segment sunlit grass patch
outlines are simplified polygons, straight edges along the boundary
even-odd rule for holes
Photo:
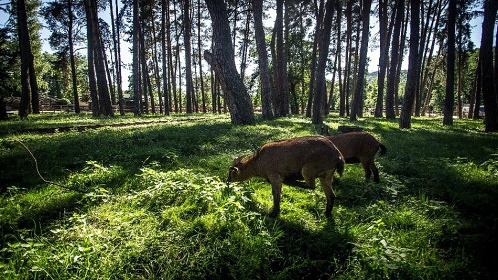
[[[380,183],[366,182],[361,165],[347,165],[343,176],[334,178],[334,188],[337,196],[332,218],[327,219],[324,214],[326,201],[318,181],[316,190],[300,189],[284,185],[280,218],[272,219],[267,216],[273,206],[272,190],[268,182],[256,178],[229,186],[225,182],[229,165],[235,156],[254,152],[266,142],[320,133],[308,119],[298,116],[261,122],[254,126],[231,126],[228,115],[179,115],[170,117],[156,116],[98,119],[55,116],[11,125],[10,132],[21,125],[31,128],[89,122],[118,124],[151,121],[147,124],[96,128],[80,132],[76,130],[43,135],[32,133],[10,133],[0,140],[1,187],[0,200],[0,227],[1,234],[0,264],[1,278],[108,279],[255,279],[337,278],[348,279],[492,279],[496,259],[495,220],[497,189],[497,135],[482,133],[482,121],[456,120],[454,127],[441,127],[440,120],[414,119],[412,130],[399,130],[397,120],[364,119],[352,124],[345,118],[330,116],[324,121],[335,131],[339,125],[356,125],[371,133],[388,147],[387,155],[375,159],[380,171]],[[43,183],[37,176],[29,155],[14,139],[24,141],[38,159],[41,173],[48,179],[87,192],[82,194]]]

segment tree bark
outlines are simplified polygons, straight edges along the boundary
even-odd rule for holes
[[[411,128],[411,118],[414,100],[417,87],[417,82],[419,78],[418,59],[419,54],[420,22],[420,0],[411,0],[411,11],[410,34],[409,64],[408,67],[407,80],[405,89],[404,100],[399,124],[399,128],[403,128],[407,129]]]
[[[207,113],[206,102],[205,93],[204,76],[202,68],[202,55],[201,47],[202,43],[201,38],[201,23],[202,19],[201,14],[201,0],[198,0],[197,7],[198,21],[197,25],[198,31],[198,54],[199,74],[200,84],[202,103],[202,109],[203,113]]]
[[[322,38],[320,42],[319,49],[319,53],[317,66],[316,71],[316,76],[315,91],[313,101],[313,108],[312,123],[317,124],[321,124],[323,121],[323,102],[326,95],[326,88],[325,73],[329,49],[332,25],[333,16],[334,10],[334,0],[327,0],[325,7],[323,23],[323,27]]]
[[[168,101],[169,105],[168,116],[171,111],[172,105],[174,105],[175,112],[178,112],[178,105],[176,101],[173,104],[172,99],[174,94],[176,99],[176,81],[174,73],[173,60],[173,53],[171,41],[171,22],[169,8],[170,4],[170,0],[162,0],[167,2],[165,2],[165,6],[163,12],[166,18],[165,25],[166,23],[166,35],[168,66],[168,81],[166,90],[168,97]]]
[[[347,1],[346,11],[345,13],[347,26],[346,29],[346,35],[345,58],[345,67],[343,87],[343,93],[345,102],[344,111],[340,110],[340,116],[344,116],[349,115],[349,99],[351,87],[351,68],[352,38],[352,34],[353,30],[352,25],[352,9],[353,1]]]
[[[481,68],[482,68],[480,61],[479,64],[476,70],[476,78],[475,99],[473,111],[473,119],[478,119],[481,117],[480,114],[480,106],[482,99],[482,72]]]
[[[91,51],[91,58],[89,57],[89,64],[88,68],[94,68],[94,72],[93,72],[96,84],[96,89],[98,97],[97,101],[98,105],[92,100],[93,109],[98,111],[93,113],[98,115],[102,114],[106,116],[112,116],[113,114],[111,102],[109,94],[108,84],[106,76],[106,72],[104,63],[104,49],[98,22],[97,4],[95,0],[84,0],[85,10],[87,16],[88,34],[87,32],[88,40],[88,44],[89,54]]]
[[[386,119],[395,119],[396,115],[394,109],[395,103],[396,75],[399,61],[398,62],[401,29],[403,21],[404,15],[404,0],[396,0],[396,15],[392,39],[392,44],[391,59],[389,69],[387,85],[386,96]]]
[[[133,60],[133,85],[134,107],[134,115],[138,117],[142,114],[141,105],[142,97],[141,99],[140,84],[140,74],[139,53],[140,49],[139,44],[139,31],[140,27],[139,20],[139,9],[140,9],[138,0],[133,0],[133,23],[132,38]]]
[[[21,99],[18,113],[20,118],[23,119],[28,117],[30,100],[29,75],[30,75],[29,68],[29,60],[32,56],[29,36],[29,32],[27,22],[27,16],[25,2],[24,0],[18,0],[17,3],[18,29],[19,43],[21,59]]]
[[[431,91],[425,90],[428,88],[427,84],[429,81],[429,79],[432,84],[435,71],[433,71],[438,67],[431,67],[432,63],[432,59],[436,41],[439,40],[434,33],[435,28],[437,28],[441,19],[441,16],[444,9],[443,5],[442,0],[438,0],[434,9],[435,12],[432,18],[428,33],[429,34],[426,43],[425,51],[424,55],[422,59],[421,74],[421,80],[419,88],[421,98],[423,99],[425,96],[425,99],[421,113],[422,116],[425,116],[427,110],[429,105],[431,95]],[[442,48],[439,48],[437,57],[439,57]],[[429,49],[429,44],[432,46]],[[432,40],[429,39],[432,37]]]
[[[161,46],[162,56],[161,54],[162,60],[162,72],[164,100],[164,115],[170,115],[169,90],[170,87],[168,81],[168,71],[167,60],[168,54],[166,46],[166,39],[167,41],[166,32],[167,32],[166,27],[166,15],[169,11],[166,0],[161,0]]]
[[[336,21],[338,38],[337,48],[337,52],[336,56],[338,57],[338,78],[339,100],[339,115],[344,117],[345,112],[346,100],[343,88],[343,74],[342,76],[343,70],[341,65],[342,57],[342,40],[341,36],[342,16],[342,1],[336,1],[336,7],[337,17]]]
[[[17,0],[18,30],[19,42],[21,58],[21,85],[22,91],[21,98],[21,102],[19,110],[19,116],[22,118],[26,118],[30,110],[29,106],[30,104],[29,97],[31,93],[31,111],[35,114],[39,114],[39,95],[34,64],[34,57],[31,48],[31,41],[29,37],[28,20],[26,9],[26,4],[24,0]]]
[[[171,51],[170,61],[172,93],[173,97],[174,109],[175,113],[181,112],[182,108],[181,107],[181,94],[177,93],[182,91],[177,89],[177,67],[179,68],[179,46],[178,42],[173,50],[172,41],[170,37],[168,41],[169,47],[168,47]],[[169,26],[168,28],[171,32],[171,24],[177,22],[178,20],[175,12],[173,21],[171,21],[169,17],[169,12],[168,14],[168,18]],[[174,41],[179,42],[178,28],[174,28]],[[173,12],[177,10],[176,5],[176,1],[173,1]],[[175,60],[173,64],[173,56],[175,56]],[[178,80],[181,81],[181,77],[178,77]],[[170,32],[168,32],[168,36],[170,36]],[[181,86],[181,82],[179,82],[180,88]]]
[[[214,44],[212,53],[206,50],[204,56],[206,60],[216,72],[221,84],[224,93],[229,103],[232,124],[247,124],[251,125],[255,124],[254,114],[250,98],[238,72],[235,65],[233,44],[231,42],[230,30],[226,8],[226,3],[222,0],[205,0],[211,17],[213,30],[213,40]]]
[[[455,76],[455,34],[456,12],[456,0],[449,0],[447,29],[448,33],[447,46],[447,58],[446,81],[446,92],[444,105],[444,112],[443,125],[453,125],[454,98]]]
[[[258,55],[258,59],[260,82],[261,91],[262,111],[263,119],[273,119],[274,116],[272,106],[271,99],[274,94],[273,89],[270,73],[268,66],[268,56],[266,48],[266,44],[262,18],[263,10],[263,0],[253,0],[252,3],[253,7],[254,19],[254,24],[256,44]]]
[[[362,104],[364,87],[364,83],[365,75],[368,50],[369,29],[370,15],[371,0],[363,0],[362,21],[363,25],[362,27],[362,31],[360,51],[360,58],[358,72],[357,82],[355,88],[351,110],[350,121],[357,121],[357,116],[361,116],[363,108]]]
[[[241,56],[241,60],[240,71],[241,79],[244,80],[245,78],[245,74],[247,67],[247,60],[249,44],[250,29],[251,17],[251,13],[248,11],[245,12],[246,16],[245,27],[243,32],[244,32],[242,43],[241,52],[242,52]]]
[[[72,0],[67,0],[68,12],[68,33],[69,53],[70,59],[71,77],[73,93],[74,101],[74,109],[76,114],[80,114],[79,93],[78,95],[77,78],[75,60],[74,53],[73,30],[73,11],[72,6],[73,8]]]
[[[401,39],[400,42],[399,48],[398,61],[396,73],[396,78],[394,94],[395,95],[394,100],[395,112],[396,116],[400,116],[399,107],[399,86],[401,78],[402,66],[402,61],[403,61],[405,45],[410,16],[407,14],[402,25]]]
[[[427,56],[426,45],[429,42],[428,37],[430,37],[429,28],[429,23],[431,22],[429,19],[433,9],[433,5],[434,1],[428,1],[428,6],[426,12],[424,12],[425,5],[423,0],[421,2],[421,7],[420,11],[422,16],[419,16],[420,20],[420,26],[419,49],[418,62],[417,69],[419,69],[418,77],[417,82],[417,86],[415,91],[414,102],[414,111],[416,117],[420,116],[421,107],[422,101],[421,78],[421,73],[423,64]]]
[[[284,35],[283,22],[284,18],[283,13],[284,0],[277,0],[276,16],[274,30],[274,38],[276,35],[276,46],[275,50],[276,60],[274,60],[274,70],[275,96],[274,109],[276,117],[283,117],[287,115],[289,110],[289,92],[287,70],[287,65],[286,50],[284,44]]]
[[[481,73],[484,105],[485,109],[485,132],[494,132],[498,131],[498,106],[497,95],[495,86],[495,82],[493,60],[493,40],[494,26],[498,5],[497,0],[486,0],[484,4],[484,17],[482,25],[482,32],[480,52],[479,58],[481,63]]]
[[[28,58],[29,72],[29,83],[31,91],[31,99],[32,113],[34,114],[38,114],[40,113],[39,106],[39,90],[37,81],[36,77],[36,73],[34,63],[34,56],[31,51],[31,47],[29,47],[30,49],[30,53]]]
[[[332,74],[331,85],[330,89],[327,103],[325,109],[325,115],[327,115],[330,113],[330,109],[332,106],[334,101],[335,83],[336,76],[337,70],[337,65],[339,58],[339,57],[336,52],[332,68]],[[336,48],[338,46],[337,44]]]
[[[121,22],[121,18],[119,14],[118,0],[115,0],[115,10],[116,16],[115,23],[113,20],[113,27],[115,24],[115,36],[112,37],[115,39],[114,45],[115,43],[115,48],[114,53],[115,51],[116,69],[116,79],[118,94],[118,104],[120,115],[125,115],[124,106],[124,99],[122,87],[122,82],[121,53],[120,32]],[[112,11],[111,14],[112,16]]]
[[[478,108],[476,112],[476,109],[480,106],[477,102],[478,98],[477,97],[478,93],[480,96],[481,86],[481,80],[480,76],[481,72],[480,68],[481,66],[479,59],[477,62],[477,68],[474,74],[473,84],[472,89],[470,100],[468,116],[469,119],[477,119],[478,117]],[[474,114],[477,112],[477,115]]]
[[[184,37],[185,55],[185,63],[186,85],[186,96],[187,114],[193,113],[192,106],[192,94],[193,90],[192,79],[192,75],[191,40],[191,31],[190,8],[190,0],[183,0],[183,25],[184,30],[183,33]]]
[[[91,99],[91,105],[92,115],[95,117],[100,115],[100,106],[95,69],[95,51],[94,53],[95,46],[95,42],[93,38],[94,34],[93,33],[93,29],[92,24],[93,26],[92,18],[90,12],[88,11],[89,7],[88,8],[89,3],[85,0],[84,3],[86,15],[87,23],[87,41],[88,45],[87,49],[88,61],[88,71],[89,87]]]
[[[317,54],[318,48],[318,44],[322,37],[322,21],[324,14],[324,6],[325,0],[320,0],[319,6],[316,6],[317,11],[315,13],[316,18],[315,37],[314,39],[311,60],[310,73],[310,77],[308,93],[308,97],[306,113],[306,117],[312,117],[312,108],[314,97],[316,81],[315,74],[316,76]]]
[[[159,65],[157,44],[158,42],[156,34],[156,24],[157,23],[153,22],[151,23],[152,33],[151,31],[153,42],[152,41],[153,48],[152,55],[154,74],[157,90],[160,113],[161,114],[163,114],[163,98],[161,81]],[[155,18],[155,14],[152,10],[151,13],[153,13],[152,17]]]
[[[384,86],[385,82],[388,61],[389,59],[388,55],[389,49],[388,14],[388,0],[379,0],[379,37],[380,45],[379,49],[380,53],[379,58],[377,89],[377,98],[375,111],[374,116],[377,117],[382,117],[383,113]]]

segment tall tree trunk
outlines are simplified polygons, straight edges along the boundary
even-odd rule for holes
[[[212,108],[212,112],[213,114],[216,113],[219,108],[217,101],[218,96],[217,91],[217,86],[218,80],[214,71],[212,67],[210,70],[211,83],[211,90]],[[213,44],[212,43],[212,52],[214,48]]]
[[[319,48],[319,54],[316,72],[316,80],[313,107],[312,123],[317,124],[321,124],[323,121],[323,102],[326,95],[326,88],[325,73],[329,49],[332,25],[333,16],[334,10],[334,0],[327,0],[325,7],[323,25],[323,36]]]
[[[73,21],[72,0],[67,0],[68,12],[68,38],[70,62],[72,87],[74,99],[74,109],[76,114],[80,113],[79,95],[78,93],[77,80],[75,60],[74,53],[73,30]]]
[[[437,71],[440,67],[440,66],[441,65],[437,64],[430,68],[432,69],[426,70],[425,76],[423,80],[423,84],[427,85],[427,81],[429,84],[426,91],[424,104],[422,112],[422,116],[425,116],[428,109],[430,114],[429,104],[432,97],[432,91]],[[439,48],[437,55],[439,58],[442,52],[442,48]],[[425,77],[427,76],[431,75],[429,82],[429,77]]]
[[[475,115],[476,109],[477,108],[479,107],[479,103],[477,103],[478,98],[477,97],[478,93],[480,96],[481,86],[481,80],[480,76],[481,72],[480,67],[481,64],[479,60],[477,62],[477,67],[475,72],[474,75],[473,85],[470,99],[469,106],[468,118],[471,119],[477,119],[478,115],[478,109],[477,112],[477,116]]]
[[[273,87],[269,70],[268,65],[268,56],[266,48],[266,44],[262,18],[263,10],[263,0],[254,0],[252,1],[254,16],[254,24],[256,44],[258,55],[258,59],[260,82],[261,91],[262,111],[263,119],[273,119],[274,116],[272,106],[271,99],[274,94],[273,91]]]
[[[495,69],[494,74],[495,79],[498,79],[498,22],[496,26],[495,44],[495,61],[494,65]],[[498,82],[496,83],[495,84],[495,91],[497,95],[497,99],[498,97]],[[498,103],[498,100],[497,101]]]
[[[174,106],[174,112],[177,113],[178,111],[178,104],[176,98],[177,98],[176,93],[176,79],[175,70],[176,64],[173,63],[173,52],[171,36],[171,26],[170,5],[170,1],[166,0],[166,12],[165,10],[166,18],[166,32],[168,64],[169,74],[168,73],[169,78],[168,85],[170,85],[168,88],[169,101],[170,107]],[[174,102],[173,100],[174,97]]]
[[[419,78],[418,60],[419,52],[420,24],[420,0],[410,0],[411,6],[410,38],[409,61],[406,86],[405,90],[403,106],[400,118],[399,127],[408,129],[411,128],[411,118],[414,100],[417,88],[417,82]]]
[[[140,67],[139,50],[140,52],[139,37],[140,30],[139,11],[140,7],[139,4],[139,0],[133,0],[133,29],[132,38],[133,60],[133,82],[134,104],[134,116],[141,116],[142,112],[141,107],[142,97],[141,99],[140,84]]]
[[[23,0],[17,0],[17,12],[19,44],[21,57],[21,100],[18,114],[20,118],[27,118],[29,113],[30,95],[30,64],[29,60],[32,59],[31,47],[30,43],[29,32],[27,21],[27,15],[25,1]]]
[[[352,60],[353,64],[353,68],[352,75],[353,76],[352,89],[351,91],[353,95],[351,98],[351,104],[354,102],[353,97],[355,93],[358,78],[359,58],[359,51],[361,47],[361,21],[355,21],[354,23],[356,26],[356,34],[354,42],[355,42],[354,51],[354,55]],[[362,110],[358,110],[357,112],[359,117],[363,116],[362,115]],[[363,98],[360,98],[359,102],[363,103]],[[362,105],[361,103],[360,108]]]
[[[95,68],[95,77],[96,79],[99,108],[98,115],[102,114],[106,116],[112,116],[113,114],[106,75],[105,59],[104,54],[104,49],[98,22],[97,4],[95,0],[84,0],[85,6],[85,11],[87,15],[87,24],[89,27],[90,34],[88,34],[89,38],[88,47],[93,54],[93,60],[91,65],[93,64]]]
[[[458,118],[463,118],[463,103],[462,99],[464,87],[464,75],[463,73],[465,65],[465,55],[462,49],[459,47],[458,55],[457,59],[458,67],[457,75],[458,73],[457,92],[457,106]]]
[[[143,90],[143,102],[142,106],[146,114],[150,113],[149,112],[149,97],[150,85],[148,77],[149,77],[149,73],[147,65],[145,46],[145,39],[143,30],[144,26],[144,21],[143,16],[141,11],[140,18],[140,23],[141,21],[140,27],[138,31],[139,32],[138,36],[139,46],[139,62],[141,66],[141,87]]]
[[[446,90],[444,112],[443,125],[453,125],[454,98],[455,78],[455,35],[456,13],[456,0],[449,0],[447,30],[448,30],[447,49],[447,58],[446,81]]]
[[[402,67],[402,63],[404,55],[405,44],[406,40],[409,21],[410,17],[409,15],[409,11],[407,11],[407,14],[403,23],[402,26],[401,38],[400,42],[398,58],[398,63],[396,73],[396,78],[394,94],[395,95],[394,99],[395,113],[398,117],[400,115],[399,108],[399,86],[401,78]]]
[[[342,22],[342,1],[336,1],[336,5],[337,19],[336,21],[338,38],[337,50],[338,64],[338,75],[339,97],[339,115],[344,117],[345,113],[346,101],[345,92],[343,89],[343,70],[341,65],[342,57],[342,37],[341,39],[342,34],[341,30]]]
[[[205,92],[204,77],[202,67],[202,59],[201,44],[202,46],[201,37],[201,23],[202,19],[201,14],[201,0],[198,0],[197,7],[198,23],[197,21],[198,49],[198,54],[199,74],[200,84],[202,103],[202,109],[203,113],[207,113],[206,102]]]
[[[175,103],[178,103],[179,111],[181,113],[183,113],[182,91],[182,77],[181,56],[180,44],[176,44],[175,57],[175,66],[178,68],[175,68],[175,75],[178,74],[178,79],[179,83],[178,86],[178,90],[175,94]],[[179,41],[179,37],[176,38],[178,38],[177,42]]]
[[[335,86],[335,82],[337,70],[337,64],[339,59],[337,53],[334,58],[334,61],[332,69],[332,74],[331,85],[329,93],[329,95],[326,108],[325,109],[325,115],[328,115],[330,112],[330,108],[332,107],[333,103]]]
[[[174,50],[170,44],[172,53],[171,56],[171,76],[172,80],[171,80],[173,100],[174,104],[174,109],[175,113],[182,112],[181,95],[181,73],[176,69],[179,68],[179,44],[177,43]],[[173,6],[174,18],[173,22],[175,23],[178,21],[176,13],[177,8],[176,7],[176,1],[173,1]],[[174,27],[174,31],[175,38],[174,41],[179,43],[178,27]],[[180,89],[177,91],[177,73],[179,73],[179,77],[178,77]],[[176,58],[173,65],[173,55]],[[170,22],[171,25],[171,21]]]
[[[250,27],[251,19],[251,14],[248,10],[246,13],[245,11],[246,17],[245,27],[244,30],[241,51],[242,52],[241,57],[241,67],[240,65],[241,71],[240,69],[241,75],[241,79],[244,80],[245,78],[245,74],[247,66],[247,60],[249,44]]]
[[[480,114],[480,106],[482,99],[482,94],[483,90],[482,85],[483,82],[482,77],[482,65],[480,61],[476,70],[476,76],[477,82],[475,90],[475,95],[476,93],[475,100],[474,111],[473,115],[473,119],[478,119],[481,117]]]
[[[103,49],[104,69],[105,72],[107,77],[108,91],[110,95],[111,105],[113,105],[117,103],[115,92],[115,89],[113,83],[113,76],[111,72],[111,67],[109,67],[109,65],[107,57],[107,53],[106,53],[104,45],[102,44]],[[111,64],[112,62],[112,57],[111,59]]]
[[[433,1],[428,1],[427,11],[424,13],[425,4],[421,0],[421,7],[420,11],[422,16],[420,16],[420,25],[421,31],[420,29],[419,46],[417,68],[419,70],[417,82],[417,86],[415,92],[414,101],[414,105],[415,116],[420,116],[420,113],[422,101],[421,80],[421,71],[424,60],[426,57],[426,43],[430,35],[428,31],[430,22],[429,18],[432,12]]]
[[[443,6],[442,0],[438,0],[434,8],[434,14],[430,22],[430,26],[428,32],[428,37],[426,41],[426,45],[424,55],[422,59],[421,74],[421,80],[419,88],[420,96],[423,99],[425,96],[425,101],[420,115],[425,116],[427,110],[429,105],[430,100],[431,92],[425,90],[428,88],[427,84],[429,81],[429,77],[434,77],[434,71],[435,67],[431,67],[433,54],[435,46],[435,44],[438,39],[434,33],[434,29],[438,27],[444,7]],[[429,44],[432,46],[429,49]],[[439,48],[440,51],[443,48]]]
[[[190,8],[190,0],[183,0],[183,23],[184,31],[183,33],[184,37],[185,54],[185,58],[186,88],[186,103],[187,107],[186,109],[188,114],[193,113],[192,106],[192,95],[193,91],[192,78],[191,45],[191,31]]]
[[[232,5],[234,6],[230,8],[233,14],[233,18],[230,19],[231,22],[233,22],[233,29],[232,27],[233,33],[230,35],[234,36],[232,38],[233,42],[232,44],[235,48],[237,41],[237,29],[239,9],[238,8],[239,1],[238,0],[232,1],[231,1],[227,4]]]
[[[290,31],[289,29],[291,24],[289,16],[290,12],[293,8],[291,7],[292,3],[291,1],[284,1],[285,12],[284,15],[284,27],[283,42],[284,40],[283,49],[283,61],[281,62],[283,66],[283,76],[282,74],[283,82],[283,105],[284,105],[283,109],[286,117],[290,112],[290,88],[288,64],[290,49],[289,33]]]
[[[166,13],[169,13],[169,7],[167,4],[166,0],[161,0],[161,35],[162,65],[162,76],[164,88],[163,93],[164,91],[164,111],[165,115],[170,115],[170,105],[169,98],[170,94],[169,89],[170,87],[168,81],[168,68],[167,63],[168,51],[166,45],[166,40],[169,40],[166,36],[167,31],[166,28]]]
[[[391,58],[387,83],[386,100],[386,119],[395,119],[396,115],[394,110],[395,102],[396,76],[398,64],[402,62],[397,61],[399,56],[400,34],[404,16],[404,12],[405,0],[396,0],[396,15],[392,39],[392,44]]]
[[[277,117],[282,117],[288,115],[289,106],[288,101],[289,91],[287,73],[287,65],[286,50],[284,44],[284,30],[283,26],[284,16],[284,0],[277,0],[276,17],[275,21],[274,34],[276,37],[276,47],[275,49],[276,59],[274,63],[274,69],[275,79],[274,77],[276,102],[274,103],[275,115]]]
[[[389,57],[388,55],[389,49],[388,14],[388,0],[379,0],[379,33],[380,49],[377,88],[377,98],[375,111],[374,116],[377,117],[382,117],[383,102],[384,96],[384,87]]]
[[[88,58],[88,71],[89,87],[91,99],[91,108],[93,116],[100,116],[100,105],[97,84],[97,80],[95,72],[95,66],[96,62],[95,53],[95,43],[92,24],[93,25],[91,13],[89,11],[89,4],[87,0],[85,0],[84,3],[86,13],[87,25],[87,39],[88,45],[87,50]]]
[[[316,10],[315,15],[316,19],[315,36],[314,40],[313,45],[311,60],[310,73],[310,77],[308,95],[307,108],[306,113],[306,117],[312,117],[312,106],[314,98],[315,88],[316,82],[315,84],[316,79],[315,77],[316,73],[317,57],[318,45],[322,37],[322,20],[324,16],[324,6],[325,0],[320,0],[319,6],[316,6]]]
[[[30,50],[30,54],[28,58],[29,70],[29,83],[31,91],[31,102],[32,110],[33,114],[38,114],[40,113],[39,106],[39,92],[38,85],[36,77],[36,73],[34,63],[34,55],[33,55]]]
[[[371,0],[363,0],[362,17],[362,31],[360,51],[360,58],[358,71],[358,75],[353,98],[351,113],[350,117],[350,121],[357,121],[357,116],[361,116],[361,112],[363,111],[362,101],[363,99],[364,83],[366,67],[368,49],[369,29],[370,16]]]
[[[97,24],[93,26],[96,28],[93,32],[93,34],[99,34],[98,36],[100,40],[97,41],[97,49],[94,50],[96,54],[94,55],[95,60],[97,84],[98,89],[100,108],[100,114],[107,116],[112,116],[113,114],[111,101],[109,91],[106,70],[103,45],[100,34],[100,31],[95,31],[99,29]],[[96,8],[96,2],[95,5]]]
[[[153,40],[152,44],[153,46],[152,58],[153,62],[154,75],[156,83],[158,98],[160,113],[161,114],[163,114],[163,100],[162,89],[160,73],[158,57],[157,41],[158,42],[156,34],[156,26],[155,21],[151,23],[152,32],[151,32]],[[155,15],[151,15],[154,17],[155,19]]]
[[[146,35],[146,31],[151,30],[149,27],[149,23],[154,25],[152,10],[147,7],[144,7],[144,11],[141,20],[141,27],[142,25],[140,36],[141,60],[143,67],[143,72],[142,74],[143,78],[144,90],[144,95],[147,108],[148,106],[148,100],[150,100],[151,111],[152,115],[156,113],[155,98],[154,94],[151,80],[151,76],[153,71],[149,70],[149,65],[147,55],[150,53],[153,58],[153,52],[147,51],[145,47],[145,42],[148,38],[152,37],[154,39],[154,35],[150,36],[150,31]],[[156,42],[154,40],[153,39],[152,43]],[[147,48],[151,48],[148,45]],[[148,37],[145,36],[148,35]]]
[[[29,89],[27,89],[27,95],[23,92],[21,99],[25,97],[29,99],[29,95],[31,92],[31,108],[32,113],[36,114],[40,114],[39,105],[39,91],[36,77],[36,73],[34,63],[34,56],[31,49],[31,41],[29,37],[28,21],[26,9],[26,4],[24,0],[17,0],[18,9],[17,7],[18,17],[18,30],[20,42],[19,42],[21,54],[21,63],[23,66],[23,59],[24,61],[24,67],[28,68],[21,71],[27,71],[28,74],[24,73],[27,77],[29,85]],[[24,105],[26,105],[28,109],[26,111],[26,116],[19,116],[23,117],[27,117],[27,113],[29,110],[29,101],[24,101]]]
[[[349,115],[349,100],[351,85],[351,69],[352,37],[352,9],[353,1],[347,1],[346,12],[345,11],[347,25],[346,30],[345,64],[344,83],[343,87],[345,103],[344,112],[340,111],[340,116],[344,116]]]
[[[230,38],[230,30],[226,8],[226,3],[222,0],[205,0],[211,17],[213,30],[213,39],[214,43],[213,52],[205,51],[204,56],[206,60],[211,66],[217,74],[221,84],[224,93],[229,102],[231,119],[233,124],[255,124],[254,115],[250,97],[237,71],[235,64],[234,50]]]
[[[498,5],[497,0],[486,0],[484,4],[484,17],[482,25],[482,32],[480,52],[479,58],[481,62],[481,73],[484,105],[485,109],[485,132],[494,132],[498,131],[498,103],[495,83],[493,57],[493,40],[494,26]]]
[[[120,115],[125,115],[124,106],[124,99],[122,87],[122,79],[121,56],[121,45],[120,40],[121,18],[119,15],[119,11],[118,0],[115,0],[115,8],[116,18],[112,25],[114,27],[115,24],[115,36],[113,36],[115,49],[114,51],[115,55],[116,67],[116,79],[118,95],[118,103]],[[111,11],[111,15],[113,14]]]
[[[300,93],[299,95],[295,92],[297,100],[296,99],[297,105],[297,111],[291,113],[296,114],[305,114],[306,102],[307,90],[306,86],[306,82],[304,78],[300,78],[298,82],[300,86]],[[305,77],[306,70],[309,66],[307,64],[307,59],[306,55],[302,53],[299,57],[299,64],[298,72],[300,77]],[[305,34],[305,20],[302,16],[299,19],[299,31],[301,34]],[[301,37],[298,42],[298,46],[300,49],[304,49],[305,41],[306,41],[304,37]],[[300,5],[300,11],[303,11],[305,7]]]

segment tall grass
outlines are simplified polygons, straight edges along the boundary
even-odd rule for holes
[[[331,278],[354,279],[492,279],[496,270],[496,230],[498,162],[498,136],[480,132],[483,128],[481,121],[456,120],[453,128],[441,127],[438,120],[414,119],[412,130],[398,130],[397,123],[379,119],[367,119],[356,123],[373,134],[388,147],[388,154],[377,159],[381,172],[381,184],[365,182],[359,165],[347,165],[344,175],[334,181],[337,197],[332,219],[324,216],[326,200],[320,189],[306,190],[283,186],[282,214],[277,220],[267,217],[272,205],[271,189],[265,180],[256,179],[228,186],[225,182],[228,165],[235,156],[253,151],[268,141],[317,133],[308,120],[298,117],[259,122],[256,126],[231,126],[227,116],[195,116],[149,117],[145,126],[143,119],[124,118],[128,125],[42,134],[36,133],[36,127],[81,125],[91,123],[119,123],[120,118],[109,120],[71,118],[70,122],[59,116],[39,117],[21,125],[17,120],[3,125],[9,132],[0,139],[1,190],[0,205],[0,274],[4,279],[195,279],[204,278],[247,279],[324,279]],[[43,177],[86,192],[82,194],[43,183],[37,178],[29,155],[15,140],[22,140],[38,159]],[[333,128],[348,123],[346,119],[330,116],[325,122]],[[11,127],[23,127],[20,133]]]

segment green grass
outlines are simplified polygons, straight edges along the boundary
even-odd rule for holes
[[[332,219],[324,216],[326,201],[320,188],[307,190],[284,186],[280,216],[277,220],[267,217],[272,205],[271,188],[265,180],[257,179],[226,186],[227,166],[237,155],[253,152],[265,142],[318,133],[310,122],[301,116],[260,122],[255,126],[232,126],[227,115],[180,115],[169,117],[151,116],[136,119],[130,116],[105,119],[59,114],[34,116],[28,121],[13,120],[1,123],[0,156],[0,279],[252,279],[256,278],[271,279],[492,279],[497,271],[496,215],[498,208],[498,136],[484,133],[482,121],[456,120],[454,127],[442,127],[440,119],[412,119],[413,130],[399,130],[396,121],[365,119],[355,123],[374,135],[388,147],[387,155],[376,160],[381,173],[381,184],[365,182],[360,165],[347,165],[343,176],[333,182],[337,197]],[[86,192],[82,194],[41,182],[37,176],[30,156],[16,140],[26,144],[37,158],[42,175],[47,179]],[[121,123],[128,125],[66,130],[40,134],[37,129]],[[324,120],[333,129],[350,123],[345,119],[333,116]]]

